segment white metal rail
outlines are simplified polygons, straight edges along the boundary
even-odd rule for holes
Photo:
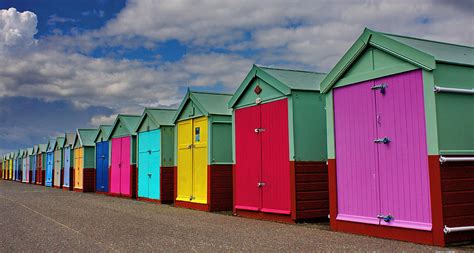
[[[436,86],[434,88],[434,92],[439,93],[453,93],[470,94],[474,94],[474,89],[466,89],[456,88],[452,88]]]

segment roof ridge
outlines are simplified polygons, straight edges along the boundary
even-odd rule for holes
[[[281,70],[286,71],[300,72],[316,74],[328,74],[326,73],[313,71],[305,70],[292,69],[288,68],[276,67],[271,67],[267,66],[259,65],[256,64],[257,67],[267,69]]]
[[[168,108],[154,107],[145,107],[145,109],[158,110],[167,110],[172,111],[172,110],[176,111],[178,109]]]
[[[207,91],[196,91],[190,90],[190,93],[208,94],[213,95],[227,95],[231,96],[234,94],[228,93],[213,92]]]
[[[432,40],[423,38],[411,37],[412,36],[394,34],[390,33],[380,32],[376,32],[384,35],[393,36],[398,37],[411,39],[423,41],[435,43],[448,45],[453,46],[463,47],[470,48],[474,48],[474,47],[466,45],[461,44],[457,44],[448,42]]]

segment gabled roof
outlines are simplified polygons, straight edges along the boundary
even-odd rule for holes
[[[289,95],[292,90],[301,90],[320,91],[320,83],[326,75],[325,73],[312,72],[308,71],[274,68],[254,65],[231,99],[228,104],[229,107],[233,107],[238,100],[246,90],[248,86],[252,84],[253,80],[258,77],[285,95]]]
[[[141,116],[137,115],[131,115],[119,114],[116,119],[112,126],[112,128],[107,138],[108,139],[110,139],[112,134],[117,126],[118,126],[119,122],[123,122],[124,126],[126,127],[128,132],[132,135],[134,135],[137,133],[134,131],[137,124],[140,119]]]
[[[436,68],[436,62],[444,62],[453,64],[474,66],[474,48],[468,46],[458,45],[415,38],[397,35],[381,33],[366,28],[357,40],[327,75],[321,83],[321,92],[325,93],[342,77],[345,72],[351,65],[364,51],[367,47],[371,46],[401,59],[426,70],[431,71]]]
[[[64,137],[57,137],[56,140],[54,147],[54,151],[55,150],[58,148],[62,148],[64,145]]]
[[[97,139],[102,131],[104,134],[104,136],[109,136],[110,133],[112,128],[112,125],[100,125],[97,132],[96,136],[94,138],[94,142],[97,142]]]
[[[73,144],[75,139],[75,135],[77,134],[73,133],[65,133],[64,139],[64,143],[63,147],[71,147]]]
[[[47,148],[47,144],[39,144],[38,147],[38,153],[42,153],[46,152]]]
[[[77,142],[80,148],[85,146],[87,147],[91,146],[95,146],[94,137],[97,135],[98,129],[77,129],[75,139],[73,143],[73,147],[76,147]]]
[[[26,151],[27,149],[27,153],[28,157],[29,155],[33,155],[34,154],[33,151],[34,153],[34,148],[27,148]]]
[[[192,91],[188,89],[186,96],[183,99],[173,119],[173,123],[178,119],[188,100],[192,100],[195,105],[203,112],[205,116],[214,115],[232,115],[232,111],[228,108],[227,104],[232,97],[232,94],[215,93],[206,92],[202,92]]]
[[[178,109],[153,108],[145,108],[145,109],[136,126],[134,130],[136,132],[137,132],[141,125],[144,119],[148,117],[151,121],[152,121],[158,126],[173,126],[174,124],[173,119]]]
[[[38,145],[34,145],[32,153],[29,155],[36,155],[38,151]]]
[[[54,149],[56,141],[55,139],[50,139],[47,145],[47,149],[46,152],[50,152],[54,151]]]

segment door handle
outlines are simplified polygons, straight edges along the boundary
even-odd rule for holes
[[[265,128],[255,128],[254,132],[255,130],[255,133],[258,133],[265,132]]]
[[[380,90],[381,94],[384,95],[385,95],[385,91],[387,87],[388,89],[388,85],[386,84],[379,84],[381,85],[376,85],[371,87],[372,90]]]
[[[257,186],[260,188],[266,185],[264,182],[258,182]]]
[[[384,138],[375,139],[374,142],[374,143],[378,144],[379,143],[387,144],[391,142],[391,141],[388,137],[384,137]]]
[[[377,216],[378,219],[383,220],[383,221],[388,223],[394,219],[394,218],[391,214],[387,215],[379,214]]]

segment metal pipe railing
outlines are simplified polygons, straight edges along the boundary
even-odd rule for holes
[[[443,230],[445,234],[456,232],[457,232],[474,231],[474,226],[455,227],[449,227],[445,226]]]
[[[453,93],[470,94],[474,94],[474,89],[468,89],[452,88],[436,86],[434,88],[434,92],[439,93],[443,92],[448,93]]]
[[[474,157],[448,157],[440,156],[439,160],[441,164],[448,162],[474,162]]]

